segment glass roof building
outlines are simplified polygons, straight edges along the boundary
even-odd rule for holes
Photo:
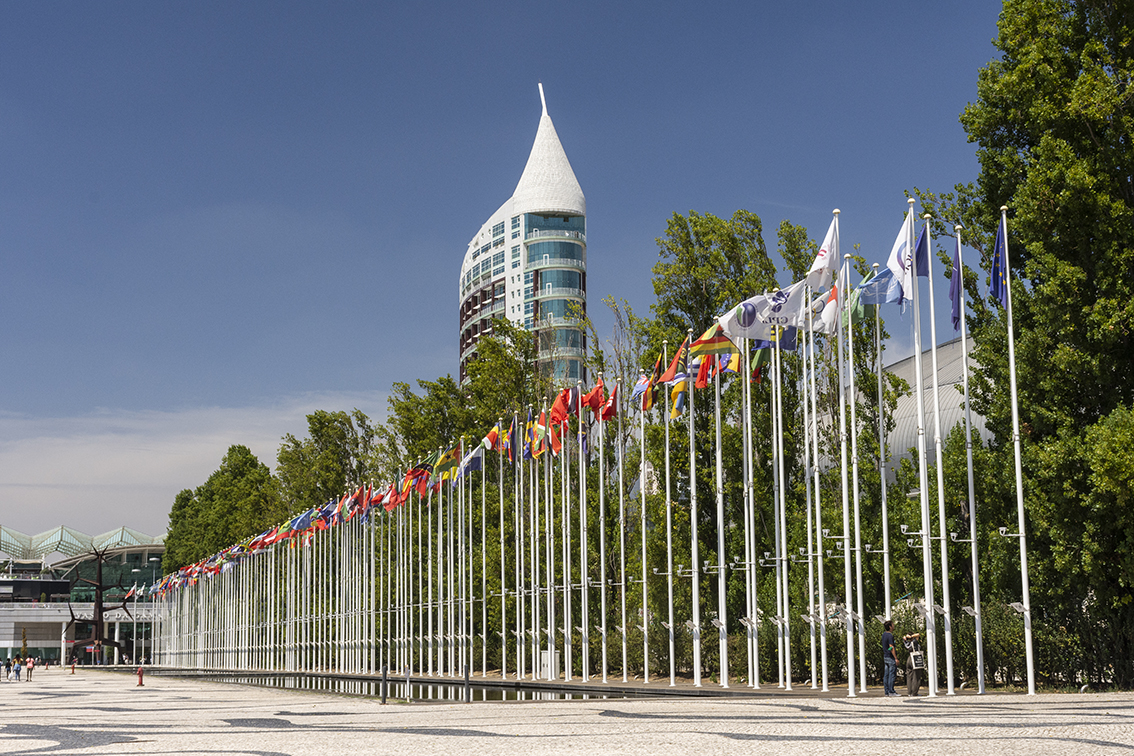
[[[586,309],[586,201],[548,114],[541,84],[540,96],[543,109],[532,150],[513,195],[492,214],[468,244],[459,277],[460,375],[463,382],[480,337],[491,333],[491,320],[503,317],[534,332],[538,339],[541,368],[561,384],[586,379],[584,361],[586,345],[584,331],[576,325],[571,315]]]

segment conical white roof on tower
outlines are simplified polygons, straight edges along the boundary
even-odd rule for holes
[[[540,93],[543,110],[534,143],[526,165],[512,197],[512,213],[563,213],[585,215],[586,209],[585,198],[556,132],[553,122],[547,112],[541,84]]]

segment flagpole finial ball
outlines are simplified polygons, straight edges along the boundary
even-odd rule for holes
[[[879,266],[879,264],[877,263],[873,263],[872,266],[873,269],[877,269]]]
[[[1006,205],[1002,205],[1000,208],[1001,212],[1006,212],[1008,208],[1007,207]]]
[[[963,225],[959,224],[955,224],[954,227],[954,232],[958,232],[964,229]]]
[[[837,216],[842,212],[837,208],[832,211],[833,213],[833,215]]]
[[[914,198],[910,197],[911,198],[907,198],[907,203],[912,206],[915,202],[916,201]]]
[[[933,217],[931,214],[927,213],[923,215],[923,219],[927,220],[931,220]]]
[[[844,259],[846,260],[850,260],[851,258],[851,254],[847,253],[848,254],[844,254]]]

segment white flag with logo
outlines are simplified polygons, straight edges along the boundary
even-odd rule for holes
[[[911,207],[895,240],[887,265],[888,269],[892,271],[895,279],[901,286],[903,300],[912,300],[913,284],[913,251],[910,246],[910,239],[912,232],[914,220],[912,207]]]
[[[805,279],[812,288],[817,290],[824,288],[830,284],[840,267],[840,262],[838,258],[838,238],[836,221],[833,217],[823,243]]]
[[[732,338],[771,339],[771,326],[796,326],[805,325],[806,319],[805,302],[806,280],[801,280],[785,288],[769,293],[760,294],[747,299],[732,310],[719,318],[719,322],[726,334]]]

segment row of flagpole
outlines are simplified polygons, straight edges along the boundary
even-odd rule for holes
[[[955,329],[961,330],[970,538],[947,537],[929,216],[916,242],[913,199],[883,274],[874,271],[851,295],[849,255],[839,257],[838,210],[807,278],[775,293],[755,296],[728,312],[696,342],[691,329],[671,363],[665,344],[651,377],[642,376],[632,398],[640,398],[640,564],[637,579],[627,573],[627,502],[622,471],[626,444],[617,389],[604,401],[601,379],[585,405],[581,383],[560,395],[579,419],[575,444],[577,501],[572,503],[571,448],[559,455],[555,414],[523,429],[529,447],[551,439],[552,454],[518,454],[519,417],[511,424],[513,571],[507,569],[504,432],[502,423],[472,451],[439,452],[398,492],[393,485],[380,497],[368,492],[352,527],[327,533],[314,528],[304,538],[316,548],[282,553],[271,539],[232,557],[214,572],[211,567],[164,586],[159,658],[169,664],[283,664],[287,670],[329,664],[373,671],[375,663],[409,672],[455,674],[475,665],[474,650],[479,640],[481,671],[487,674],[490,602],[498,598],[500,673],[553,679],[559,676],[558,648],[562,648],[564,677],[572,678],[576,646],[583,680],[592,674],[591,633],[599,634],[602,681],[609,680],[609,588],[619,589],[621,668],[626,680],[628,648],[627,599],[632,587],[639,587],[644,679],[649,682],[649,579],[666,576],[669,684],[676,680],[674,579],[689,579],[694,685],[702,685],[701,575],[716,573],[717,610],[709,617],[719,636],[717,682],[729,686],[728,570],[744,570],[747,683],[760,687],[759,630],[766,614],[759,606],[760,567],[769,567],[774,581],[777,685],[792,689],[790,564],[806,562],[808,593],[811,686],[828,690],[828,622],[833,616],[845,625],[848,696],[866,688],[866,618],[863,555],[883,556],[884,618],[891,617],[890,552],[880,315],[874,312],[881,498],[882,551],[862,542],[854,324],[855,306],[909,300],[913,303],[920,530],[902,529],[910,544],[921,539],[923,599],[917,606],[925,620],[930,694],[936,696],[939,673],[936,615],[941,614],[947,694],[955,692],[948,542],[970,543],[979,685],[984,690],[978,551],[959,226],[951,282]],[[741,431],[743,554],[727,553],[723,465],[720,354],[743,355]],[[750,337],[768,344],[773,546],[761,559],[757,549]],[[842,534],[832,535],[823,527],[820,428],[825,420],[818,407],[817,333],[834,339]],[[1003,209],[993,259],[993,296],[1003,304],[1007,323],[1019,533],[1003,535],[1019,538],[1029,692],[1035,691],[1010,288],[1008,284],[1006,214]],[[701,387],[707,364],[713,383],[717,564],[701,564],[693,389]],[[646,497],[647,477],[645,416],[662,384],[673,387],[664,411],[666,571],[648,570]],[[670,420],[684,412],[689,422],[690,567],[674,563]],[[785,416],[792,418],[802,417],[805,543],[798,559],[789,551]],[[932,533],[918,277],[928,277],[938,536]],[[607,577],[607,470],[604,422],[617,416],[618,583]],[[497,473],[500,593],[488,596],[485,449],[500,451]],[[590,563],[589,532],[585,407],[595,411],[598,443],[598,583]],[[786,327],[802,335],[797,408],[785,406],[782,348]],[[843,553],[843,605],[830,606],[825,577],[828,539]],[[256,592],[284,596],[255,617],[231,617],[230,604],[251,600]],[[246,642],[254,630],[258,655],[233,655],[233,636],[209,623],[237,621]],[[339,574],[353,570],[351,582],[329,595],[315,564]],[[449,454],[453,485],[419,486]],[[935,603],[932,541],[940,542],[941,605]],[[473,475],[481,471],[480,538],[475,538]],[[333,617],[353,617],[350,633],[320,614],[316,605],[334,607]],[[559,460],[559,560],[556,565],[554,481]],[[226,569],[242,559],[257,566],[238,582]],[[329,650],[336,641],[367,649],[349,657]],[[269,652],[262,639],[284,639],[282,656]],[[345,562],[361,554],[370,567],[359,572]],[[597,625],[590,603],[595,586],[600,597]],[[372,619],[369,639],[358,629],[368,611]],[[475,562],[480,566],[479,596],[474,582]],[[327,550],[330,538],[339,538],[339,551]],[[577,546],[578,572],[571,563]]]

